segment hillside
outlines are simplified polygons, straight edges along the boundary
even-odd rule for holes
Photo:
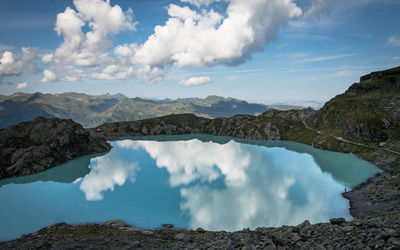
[[[36,93],[32,94],[21,93],[17,93],[10,96],[0,96],[0,128],[26,121],[31,120],[39,116],[50,118],[54,117],[68,119],[72,119],[86,127],[94,127],[102,124],[106,122],[115,122],[137,120],[144,119],[172,114],[191,113],[204,117],[212,118],[219,117],[227,117],[239,114],[244,114],[257,115],[272,108],[261,104],[255,104],[232,98],[226,98],[215,96],[209,96],[203,99],[197,98],[188,98],[173,100],[150,100],[139,98],[129,98],[121,94],[111,95],[100,95],[94,96],[77,93],[49,94]]]
[[[397,142],[400,137],[400,67],[372,73],[360,78],[360,82],[354,84],[344,93],[335,97],[325,104],[323,108],[310,117],[307,121],[308,125],[323,132],[364,143],[371,145],[390,146],[393,148],[398,148]]]

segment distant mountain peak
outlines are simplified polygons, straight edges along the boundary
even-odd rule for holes
[[[279,107],[279,106],[284,110],[291,109],[295,109],[312,108],[315,110],[321,109],[324,104],[324,103],[316,101],[310,100],[299,100],[297,101],[290,101],[273,104],[270,106]]]

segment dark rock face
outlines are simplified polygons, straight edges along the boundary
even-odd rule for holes
[[[61,164],[69,160],[88,154],[99,153],[108,151],[112,148],[105,140],[91,137],[88,131],[82,128],[82,126],[70,120],[56,119],[48,119],[40,117],[32,121],[23,123],[5,128],[0,130],[0,179],[33,174]]]
[[[345,223],[345,219],[343,218],[332,218],[331,220],[330,218],[330,223],[334,225],[343,225],[341,224]]]

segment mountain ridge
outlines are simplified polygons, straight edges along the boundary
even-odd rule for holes
[[[228,98],[216,96],[208,96],[205,98],[181,98],[174,100],[167,99],[161,100],[156,100],[141,98],[140,97],[130,98],[120,93],[112,95],[107,93],[103,95],[90,95],[82,93],[70,92],[58,94],[45,94],[40,92],[32,93],[33,94],[18,92],[8,96],[0,96],[0,128],[26,121],[32,120],[38,116],[49,118],[55,118],[72,119],[85,127],[94,127],[102,124],[106,122],[115,122],[146,119],[156,117],[172,114],[193,113],[199,116],[211,118],[222,117],[227,117],[238,114],[247,114],[256,115],[271,109],[268,105],[253,103],[233,98]]]
[[[355,83],[348,88],[344,93],[336,96],[329,101],[315,114],[306,121],[314,128],[323,131],[328,131],[332,134],[343,137],[352,138],[370,143],[383,143],[390,142],[391,137],[400,138],[400,67],[390,69],[371,73],[361,77],[359,83]]]

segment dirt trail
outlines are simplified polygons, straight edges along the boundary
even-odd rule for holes
[[[303,123],[305,127],[306,128],[314,131],[321,135],[321,134],[325,134],[339,141],[351,144],[369,148],[373,149],[378,150],[386,151],[395,154],[400,155],[400,152],[392,151],[394,150],[387,149],[380,147],[371,146],[369,145],[351,141],[345,139],[341,137],[330,134],[313,128],[308,125],[305,121],[306,120],[302,120]]]

